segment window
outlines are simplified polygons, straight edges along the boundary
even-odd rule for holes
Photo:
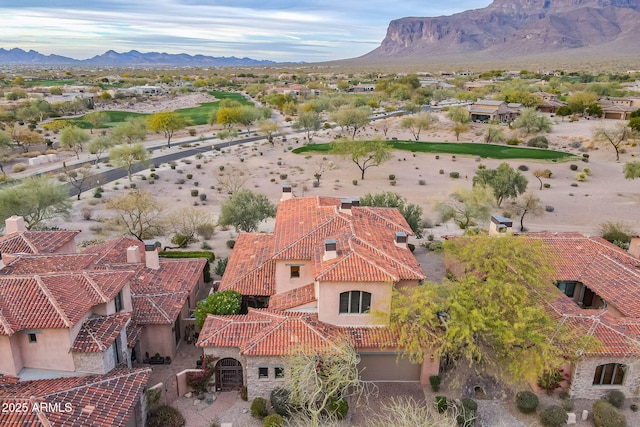
[[[120,291],[114,298],[115,311],[118,312],[122,311],[123,306],[122,305],[122,291]]]
[[[557,281],[556,284],[557,288],[570,298],[573,298],[575,291],[575,289],[577,282],[573,281]]]
[[[624,381],[624,377],[626,372],[627,366],[622,364],[611,363],[609,364],[600,365],[596,368],[594,376],[593,385],[622,385]]]
[[[371,295],[369,292],[359,291],[348,291],[340,294],[339,314],[348,313],[350,314],[365,313],[370,310],[371,300]]]
[[[266,378],[268,378],[269,377],[268,372],[268,367],[260,367],[258,368],[259,372],[259,379]]]
[[[284,367],[275,367],[274,370],[275,378],[284,378]]]
[[[293,278],[299,278],[300,276],[300,266],[290,266],[290,277]]]
[[[30,344],[31,343],[36,343],[37,341],[37,335],[34,333],[29,333],[28,335]]]

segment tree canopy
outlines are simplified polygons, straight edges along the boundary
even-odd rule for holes
[[[625,163],[625,164],[623,168],[624,174],[626,179],[635,179],[640,178],[640,161],[633,161],[635,162],[631,162]]]
[[[73,151],[79,160],[79,153],[83,151],[84,144],[90,140],[90,136],[83,130],[74,126],[70,126],[63,129],[60,135],[60,143],[63,148]]]
[[[4,187],[0,191],[0,221],[2,222],[13,215],[23,216],[28,230],[41,226],[43,222],[57,218],[70,216],[71,204],[68,189],[44,176],[27,177],[18,184]]]
[[[350,133],[352,139],[354,139],[359,129],[363,128],[369,123],[372,113],[372,109],[367,106],[357,107],[343,106],[331,114],[332,119],[340,126],[345,129]]]
[[[417,205],[408,203],[407,202],[406,198],[397,193],[391,192],[381,192],[383,193],[372,194],[370,193],[365,195],[360,198],[360,204],[364,206],[371,206],[397,208],[409,225],[417,238],[423,238],[423,233],[422,221],[421,217],[423,212],[421,207]]]
[[[522,130],[527,136],[531,133],[546,132],[550,132],[552,128],[552,123],[548,117],[539,113],[535,108],[523,108],[521,111],[519,116],[513,121],[513,127]]]
[[[195,323],[198,328],[202,327],[208,314],[221,315],[230,315],[239,314],[242,306],[242,294],[233,290],[223,290],[210,295],[203,301],[199,301],[194,311],[195,319]]]
[[[473,180],[473,186],[480,185],[486,186],[492,189],[494,194],[497,206],[500,207],[503,201],[508,198],[515,198],[526,191],[528,180],[522,173],[512,168],[506,163],[502,163],[495,169],[489,169],[485,167],[479,167]]]
[[[369,167],[378,166],[391,158],[391,145],[387,142],[379,138],[370,140],[354,140],[342,139],[331,143],[330,149],[330,153],[348,158],[357,165],[361,172],[361,179],[365,179],[365,172]]]
[[[114,164],[127,170],[129,182],[132,182],[132,170],[134,165],[139,163],[143,165],[147,164],[149,160],[149,154],[142,144],[138,143],[139,144],[127,145],[122,145],[112,148],[109,152],[109,157]]]
[[[137,117],[133,118],[129,118],[124,122],[117,125],[112,129],[111,138],[118,143],[124,143],[131,144],[145,140],[147,133],[147,124],[145,119],[141,117]]]
[[[610,145],[614,148],[616,155],[616,161],[619,161],[620,149],[623,143],[630,140],[635,139],[635,136],[630,128],[624,123],[616,123],[616,125],[612,127],[606,127],[604,126],[596,128],[593,132],[593,138],[595,142],[604,145]]]
[[[171,139],[175,132],[183,129],[190,123],[187,119],[175,111],[164,111],[150,115],[147,119],[147,125],[150,130],[156,132],[163,132],[165,137],[167,138],[167,144],[169,148],[171,145]]]
[[[438,122],[438,117],[433,114],[429,113],[420,113],[414,116],[404,117],[400,123],[400,127],[404,129],[408,129],[414,137],[417,142],[419,140],[421,131],[429,129],[434,123]]]
[[[260,223],[266,219],[271,217],[275,217],[276,211],[276,206],[270,202],[267,196],[263,194],[255,193],[247,189],[240,189],[221,205],[221,212],[217,223],[222,226],[231,225],[235,227],[236,231],[253,232],[257,230]]]
[[[164,233],[164,220],[162,207],[158,200],[154,198],[152,194],[146,191],[137,190],[129,193],[123,196],[108,200],[105,204],[107,208],[113,210],[115,214],[115,226],[121,230],[124,234],[130,235],[141,241],[147,240]]]
[[[478,186],[471,189],[457,189],[452,192],[449,199],[438,204],[436,208],[439,213],[439,221],[444,222],[451,220],[461,229],[466,229],[487,221],[490,217],[492,196],[491,189],[483,186]]]

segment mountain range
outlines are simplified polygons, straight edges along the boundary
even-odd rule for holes
[[[0,48],[0,64],[5,65],[60,65],[83,66],[189,66],[197,67],[210,66],[220,67],[243,66],[265,66],[277,64],[273,61],[263,60],[257,60],[249,58],[225,57],[216,57],[200,55],[176,54],[161,53],[155,52],[143,53],[133,50],[128,52],[120,53],[110,50],[104,53],[85,60],[80,60],[58,55],[45,55],[33,50],[25,51],[18,48],[8,49]]]
[[[407,17],[395,20],[389,24],[386,36],[379,47],[358,59],[367,60],[378,60],[458,57],[467,60],[487,58],[500,59],[537,55],[547,55],[559,53],[614,56],[640,53],[640,0],[494,0],[489,6],[448,16],[422,18],[418,17]]]

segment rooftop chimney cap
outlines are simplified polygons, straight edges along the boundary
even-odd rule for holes
[[[345,198],[341,198],[343,199],[340,199],[340,208],[343,209],[350,209],[352,205],[352,199]]]
[[[403,232],[396,232],[395,234],[395,238],[396,242],[401,243],[406,243],[407,241],[407,233]]]
[[[144,241],[145,251],[149,252],[150,251],[154,251],[161,246],[160,242],[153,240],[146,240]]]
[[[351,205],[356,207],[359,206],[360,206],[360,198],[352,198],[351,201]]]
[[[337,243],[335,239],[326,239],[324,242],[325,246],[325,250],[331,250],[335,251],[337,247]]]
[[[285,193],[290,193],[292,192],[292,188],[291,185],[283,185],[282,188],[282,192]]]

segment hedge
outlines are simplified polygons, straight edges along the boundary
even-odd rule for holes
[[[212,278],[211,279],[210,265],[215,259],[214,253],[210,251],[161,251],[158,256],[165,258],[205,258],[207,261],[204,271],[204,282],[211,282]]]

